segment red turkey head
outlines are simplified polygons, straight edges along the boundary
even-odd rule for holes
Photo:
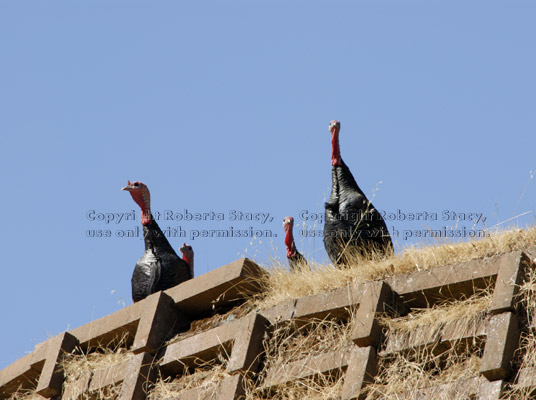
[[[188,245],[185,243],[184,242],[181,248],[179,249],[181,252],[185,261],[189,262],[189,260],[193,260],[194,253],[193,250],[192,246]]]
[[[150,193],[148,187],[144,183],[137,181],[131,182],[127,180],[127,185],[121,189],[130,192],[133,199],[140,207],[142,212],[142,224],[150,223]]]
[[[332,135],[336,134],[334,133],[339,133],[340,129],[340,122],[336,120],[331,120],[333,121],[330,121],[329,129]]]
[[[292,230],[293,225],[294,221],[293,217],[285,217],[283,220],[283,227],[285,231]]]

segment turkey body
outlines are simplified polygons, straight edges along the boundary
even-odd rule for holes
[[[332,191],[329,199],[325,206],[324,245],[329,257],[334,264],[345,265],[354,257],[356,253],[366,256],[373,251],[384,253],[390,252],[393,248],[391,239],[386,225],[381,215],[368,200],[357,184],[351,172],[344,161],[340,160],[340,164],[332,166]]]
[[[132,296],[134,302],[141,300],[151,294],[158,291],[168,289],[176,285],[192,278],[189,266],[184,260],[179,257],[171,246],[156,222],[152,217],[150,223],[143,225],[143,229],[145,246],[145,252],[138,261],[133,272],[131,281],[132,285]]]

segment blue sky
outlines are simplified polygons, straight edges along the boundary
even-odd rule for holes
[[[410,245],[437,242],[433,239],[414,237],[428,229],[467,232],[491,227],[534,224],[536,191],[531,172],[536,170],[535,146],[536,110],[535,2],[529,1],[463,0],[437,1],[226,1],[47,1],[3,0],[0,4],[0,132],[3,227],[2,233],[2,327],[0,334],[0,369],[5,367],[49,337],[130,305],[130,276],[144,245],[140,239],[116,236],[139,225],[139,210],[127,193],[119,191],[128,179],[144,181],[151,190],[153,210],[185,217],[189,213],[223,213],[223,220],[158,220],[162,228],[182,229],[188,237],[169,239],[176,249],[184,240],[194,247],[198,275],[246,255],[267,266],[272,258],[285,258],[281,220],[291,214],[299,227],[321,230],[323,225],[305,218],[321,214],[331,183],[329,120],[341,120],[341,153],[362,189],[387,216],[389,229],[400,233],[394,240],[397,252]],[[192,232],[231,229],[270,231],[274,237],[192,238]],[[328,262],[321,238],[304,238],[297,229],[297,246],[309,259]],[[137,220],[105,223],[91,218],[108,213],[127,213],[135,209]],[[266,222],[231,220],[233,212],[270,214]],[[111,237],[87,237],[94,230],[110,230]],[[481,216],[478,223],[456,219],[469,213]],[[409,213],[426,213],[428,217],[409,222]],[[442,220],[455,212],[455,220]]]

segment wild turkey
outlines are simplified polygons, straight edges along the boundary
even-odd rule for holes
[[[283,227],[286,233],[285,240],[285,244],[287,249],[286,252],[290,270],[292,271],[297,269],[302,266],[307,265],[307,262],[303,255],[297,251],[293,235],[293,227],[294,221],[293,217],[285,217],[283,220]]]
[[[143,228],[145,247],[145,252],[138,261],[133,272],[131,281],[132,285],[132,297],[134,302],[140,301],[149,295],[155,292],[168,289],[175,286],[180,283],[192,278],[191,272],[187,262],[178,257],[151,214],[150,205],[150,195],[149,190],[145,184],[138,181],[132,182],[128,181],[126,186],[121,189],[130,192],[133,199],[141,208],[141,221]]]
[[[188,245],[184,242],[182,246],[179,250],[180,250],[182,254],[182,258],[188,265],[190,269],[191,276],[193,279],[194,275],[194,254],[192,246]]]
[[[393,251],[392,242],[384,220],[381,215],[367,198],[357,184],[349,169],[341,158],[339,143],[340,122],[331,120],[329,128],[332,138],[332,153],[331,157],[332,169],[332,191],[329,199],[325,206],[324,245],[330,259],[335,265],[346,265],[358,254],[369,257],[373,252],[386,254]]]

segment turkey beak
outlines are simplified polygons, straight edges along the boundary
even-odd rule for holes
[[[126,186],[121,189],[123,191],[130,191],[133,189],[129,186]]]

